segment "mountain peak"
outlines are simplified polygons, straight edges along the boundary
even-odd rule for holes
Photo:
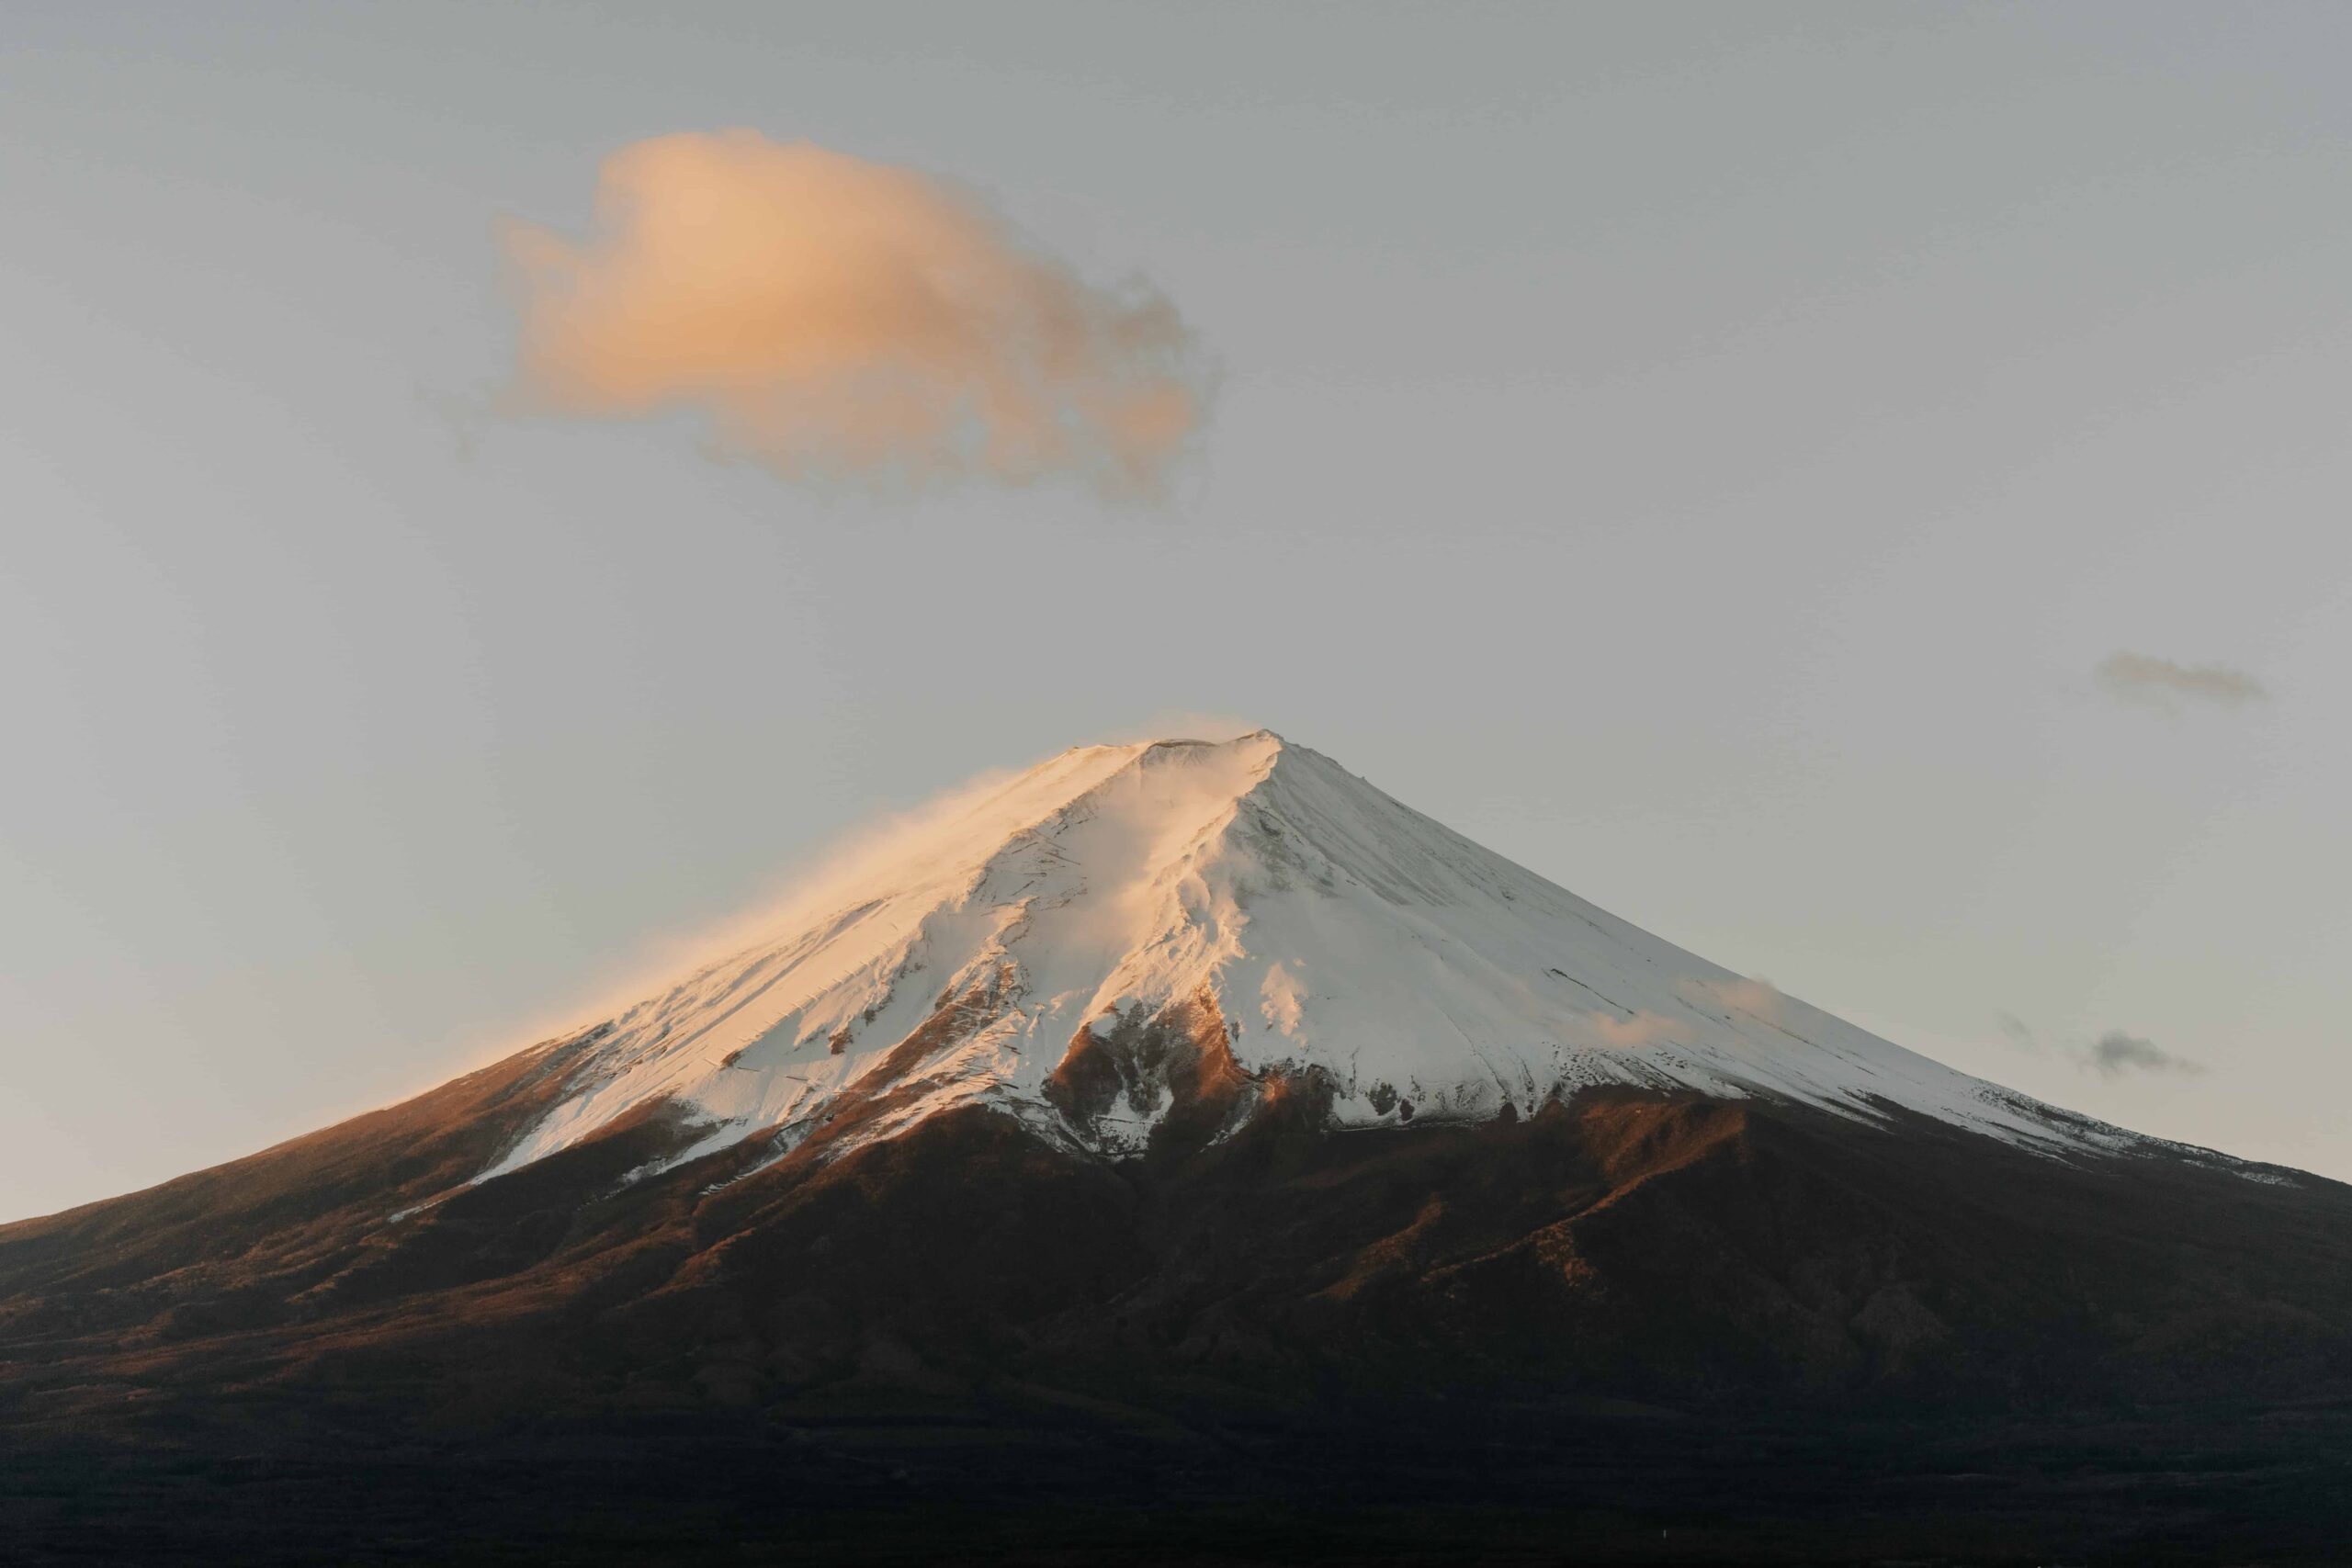
[[[885,1136],[946,1108],[978,1103],[1012,1115],[1046,1141],[1108,1156],[1137,1152],[1212,1079],[1236,1117],[1271,1083],[1312,1082],[1339,1125],[1367,1127],[1533,1113],[1547,1100],[1607,1083],[1792,1101],[1869,1121],[1899,1108],[2052,1150],[2129,1136],[1949,1069],[1644,932],[1400,804],[1321,754],[1260,728],[1222,740],[1178,738],[1069,750],[888,840],[792,905],[768,936],[603,1021],[571,1064],[560,1100],[485,1176],[516,1168],[653,1107],[691,1127],[679,1159],[757,1137],[783,1153],[855,1110],[860,1138]]]

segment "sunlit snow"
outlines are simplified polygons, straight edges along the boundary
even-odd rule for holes
[[[1072,750],[940,821],[876,846],[763,939],[621,1012],[572,1071],[562,1100],[484,1177],[546,1156],[651,1100],[671,1100],[706,1126],[683,1159],[763,1134],[788,1147],[841,1100],[890,1086],[914,1091],[869,1137],[966,1102],[991,1102],[1054,1138],[1114,1154],[1140,1145],[1154,1117],[1080,1130],[1052,1109],[1043,1086],[1080,1029],[1155,1013],[1204,989],[1221,1007],[1238,1064],[1251,1074],[1320,1068],[1343,1126],[1493,1116],[1603,1082],[1775,1098],[1875,1121],[1890,1104],[2056,1153],[2130,1137],[1951,1069],[1645,933],[1401,805],[1322,755],[1261,730],[1227,742],[1170,741]],[[915,1063],[885,1066],[894,1046],[975,986],[992,998]]]

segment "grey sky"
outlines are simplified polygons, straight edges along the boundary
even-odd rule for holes
[[[1326,750],[1408,802],[1660,934],[1947,1061],[2143,1129],[2352,1178],[2344,976],[2352,973],[2352,11],[2331,6],[497,6],[12,5],[0,29],[0,671],[12,755],[0,774],[0,1216],[93,1198],[241,1153],[469,1066],[748,901],[859,815],[1175,710],[1235,715]],[[515,336],[494,233],[502,216],[580,232],[601,157],[641,137],[741,126],[963,181],[1089,277],[1146,274],[1175,301],[1223,368],[1213,424],[1164,507],[1112,511],[1082,486],[831,498],[700,457],[686,423],[450,424],[510,371]],[[2093,671],[2120,650],[2245,672],[2268,700],[2161,714],[2109,697]],[[2007,1044],[2004,1011],[2052,1038],[2149,1037],[2207,1072],[2102,1074]]]

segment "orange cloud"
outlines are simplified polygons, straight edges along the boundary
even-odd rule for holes
[[[685,407],[707,415],[721,455],[760,462],[785,479],[891,480],[921,485],[979,478],[1017,484],[1070,475],[1114,495],[1155,492],[1203,416],[1208,384],[1200,352],[1172,305],[1147,284],[1105,290],[1022,243],[978,200],[918,172],[739,130],[658,137],[622,148],[601,165],[593,236],[581,244],[537,225],[510,222],[503,237],[520,290],[521,330],[515,405],[528,412],[627,417]]]

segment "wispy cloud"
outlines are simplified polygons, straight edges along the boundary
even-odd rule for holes
[[[2200,1074],[2206,1070],[2203,1064],[2164,1049],[2147,1039],[2110,1029],[2087,1045],[2046,1044],[2028,1024],[2012,1014],[2003,1013],[1998,1015],[1999,1028],[2018,1047],[2037,1055],[2055,1055],[2111,1079],[2133,1073]]]
[[[2100,1036],[2086,1051],[2087,1064],[2105,1076],[2112,1078],[2132,1072],[2202,1073],[2202,1065],[2165,1051],[2150,1041],[2112,1029]]]
[[[2265,699],[2269,692],[2254,675],[2222,664],[2185,665],[2164,658],[2121,649],[2100,661],[2094,672],[2102,688],[2119,700],[2149,705],[2169,714],[2178,714],[2187,704],[2199,703],[2234,708]]]
[[[1018,484],[1067,475],[1114,494],[1154,493],[1202,419],[1209,390],[1203,355],[1172,304],[1148,283],[1101,288],[1020,238],[974,195],[914,170],[736,130],[662,136],[621,148],[600,168],[593,233],[581,243],[534,224],[510,222],[504,235],[523,315],[513,407],[521,412],[623,417],[685,408],[707,416],[718,456],[753,460],[786,479],[922,485],[979,479]]]

